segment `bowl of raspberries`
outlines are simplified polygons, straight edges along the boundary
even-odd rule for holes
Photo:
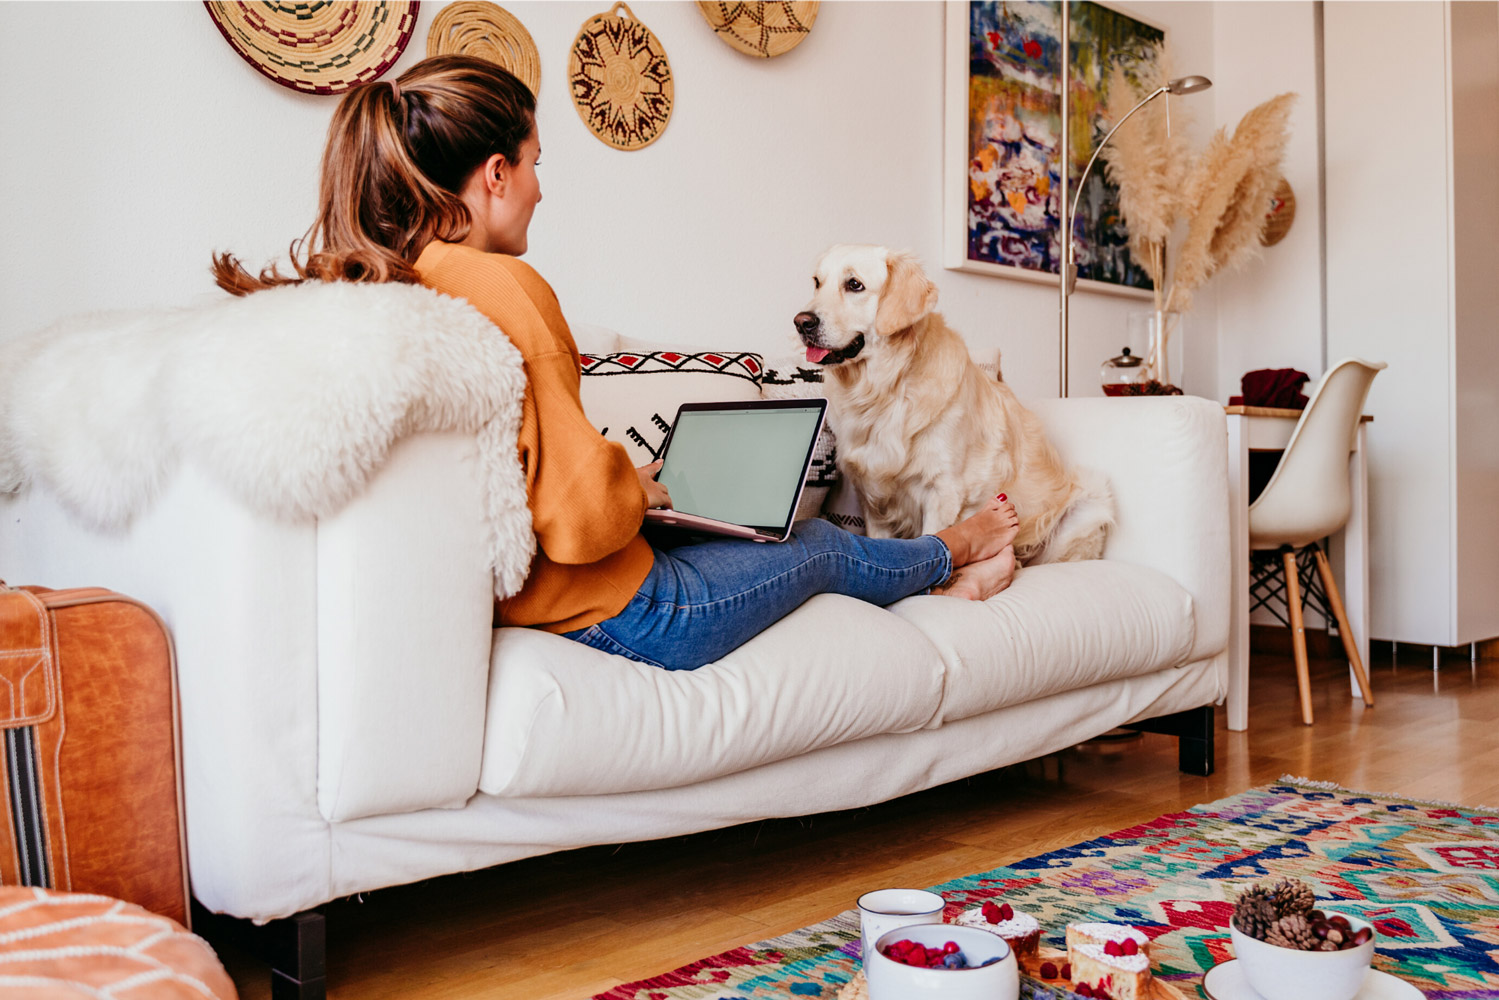
[[[1002,938],[983,930],[948,924],[922,924],[903,926],[880,936],[864,964],[870,1000],[1019,1000],[1018,964],[1014,953]]]
[[[1299,1000],[1308,996],[1325,1000],[1350,1000],[1360,991],[1371,964],[1374,951],[1374,928],[1365,920],[1318,907],[1311,888],[1299,879],[1285,879],[1269,884],[1257,883],[1240,894],[1235,904],[1230,931],[1234,950],[1250,986],[1266,1000]]]

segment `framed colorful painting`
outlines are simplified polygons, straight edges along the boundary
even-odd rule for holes
[[[944,266],[952,269],[1054,283],[1060,270],[1060,182],[1061,3],[1042,0],[949,0],[946,6],[946,84],[944,176]],[[1071,138],[1069,182],[1073,186],[1111,125],[1104,114],[1111,68],[1121,63],[1132,76],[1146,73],[1165,30],[1117,9],[1092,2],[1074,2],[1071,7]],[[1079,201],[1075,230],[1080,288],[1138,297],[1148,297],[1151,281],[1129,255],[1127,230],[1118,210],[1118,197],[1100,164],[1095,166]]]

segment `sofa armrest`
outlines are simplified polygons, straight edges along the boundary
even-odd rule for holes
[[[492,635],[492,581],[485,562],[474,442],[463,435],[423,434],[398,442],[362,496],[332,518],[289,524],[259,516],[190,467],[181,468],[146,512],[117,534],[85,528],[42,489],[0,496],[0,568],[11,583],[55,587],[102,585],[145,601],[161,614],[172,634],[177,656],[191,881],[194,895],[212,910],[260,920],[288,915],[333,896],[331,822],[368,814],[462,805],[478,787]]]
[[[481,764],[493,617],[493,580],[487,564],[476,444],[469,435],[428,433],[397,442],[362,494],[317,525],[318,805],[323,817],[335,822],[368,816],[463,805],[477,788]]]
[[[284,915],[330,897],[329,826],[317,810],[316,524],[282,524],[255,515],[191,468],[183,468],[142,515],[121,532],[100,532],[82,525],[41,488],[0,497],[0,551],[8,581],[62,588],[86,585],[105,586],[146,602],[162,616],[172,635],[177,661],[189,862],[193,894],[212,910],[260,918]]]
[[[1227,647],[1232,587],[1248,582],[1231,580],[1226,420],[1221,404],[1195,397],[1060,399],[1026,403],[1044,423],[1049,437],[1069,464],[1098,470],[1109,476],[1116,503],[1116,522],[1109,535],[1104,557],[1152,567],[1176,579],[1192,596],[1196,617],[1196,637],[1189,661],[1213,656]]]

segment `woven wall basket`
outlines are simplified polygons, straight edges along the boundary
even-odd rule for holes
[[[432,21],[427,40],[427,55],[452,54],[468,55],[492,62],[511,72],[524,83],[534,95],[538,95],[541,73],[538,49],[531,35],[521,22],[506,10],[493,3],[474,0],[474,2],[455,2],[443,8]]]
[[[714,2],[699,0],[698,7],[704,18],[722,40],[739,51],[754,57],[769,58],[784,54],[799,45],[810,32],[816,18],[819,2]]]
[[[1293,224],[1296,212],[1296,201],[1293,190],[1286,179],[1282,177],[1271,197],[1264,229],[1259,240],[1264,246],[1272,246],[1283,240]]]
[[[621,150],[641,149],[657,139],[668,123],[673,106],[674,88],[670,64],[659,41],[622,1],[607,13],[599,14],[585,22],[573,44],[567,72],[573,101],[583,123],[602,141]]]
[[[419,3],[414,0],[376,0],[372,2],[329,0],[319,3],[254,0],[205,0],[205,7],[226,40],[256,70],[283,86],[309,94],[338,94],[379,77],[395,62],[410,40],[416,22]]]

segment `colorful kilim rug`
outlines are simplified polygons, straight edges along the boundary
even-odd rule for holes
[[[1236,893],[1258,880],[1298,876],[1314,888],[1319,904],[1364,917],[1377,927],[1375,967],[1410,982],[1430,998],[1499,998],[1499,814],[1350,791],[1321,783],[1282,779],[1282,783],[1249,791],[1010,865],[934,886],[948,901],[947,918],[996,895],[1038,918],[1044,929],[1043,943],[1062,948],[1068,921],[1099,920],[1129,923],[1149,935],[1156,975],[1199,997],[1202,973],[1232,955],[1227,927]],[[594,1000],[759,1000],[772,997],[835,998],[858,969],[858,911],[851,910],[821,923],[705,959],[657,977],[616,987]],[[1074,995],[1022,977],[1022,998],[1049,1000]]]

